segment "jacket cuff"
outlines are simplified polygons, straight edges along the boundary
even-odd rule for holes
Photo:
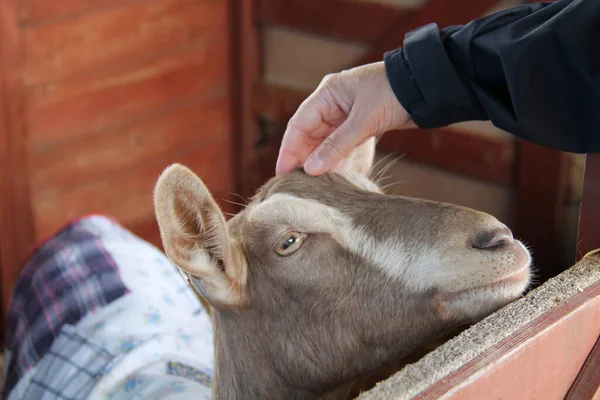
[[[475,110],[480,110],[472,90],[463,84],[447,54],[437,24],[429,24],[408,33],[405,38],[403,48],[385,53],[384,60],[387,76],[393,91],[398,100],[411,116],[416,125],[424,129],[443,127],[457,122],[481,119],[481,115]]]

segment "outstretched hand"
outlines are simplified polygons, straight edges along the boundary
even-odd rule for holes
[[[384,62],[377,62],[326,76],[317,88],[300,106],[289,122],[283,137],[276,168],[276,175],[283,175],[298,167],[304,167],[305,172],[310,175],[319,175],[332,170],[344,160],[352,150],[371,137],[380,136],[388,130],[415,127],[410,116],[397,100],[387,79]]]

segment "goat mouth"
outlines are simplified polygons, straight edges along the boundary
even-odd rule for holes
[[[492,282],[457,291],[444,293],[439,295],[439,300],[445,302],[454,300],[462,296],[471,294],[477,292],[483,292],[487,290],[491,290],[503,288],[515,288],[522,287],[524,292],[530,281],[531,277],[530,264],[528,263],[522,266],[517,270],[509,275],[501,278]]]
[[[499,280],[489,285],[494,286],[505,284],[521,283],[525,280],[529,280],[530,272],[530,267],[528,263],[519,269],[515,272],[506,277]]]

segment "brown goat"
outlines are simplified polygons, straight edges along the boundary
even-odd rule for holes
[[[157,181],[154,198],[157,219],[167,255],[191,277],[191,282],[210,304],[215,333],[215,372],[213,394],[215,399],[345,399],[358,379],[461,326],[478,320],[519,297],[529,284],[531,258],[526,248],[513,238],[510,230],[490,215],[458,206],[383,194],[377,184],[367,176],[373,164],[374,144],[372,139],[355,151],[352,157],[335,172],[312,178],[300,170],[271,180],[262,187],[246,208],[227,222],[209,191],[198,177],[181,165],[170,166]]]

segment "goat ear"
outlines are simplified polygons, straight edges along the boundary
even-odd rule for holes
[[[240,247],[230,238],[224,216],[209,191],[200,179],[186,167],[176,164],[167,168],[158,179],[154,192],[154,207],[163,245],[167,255],[176,265],[197,279],[191,279],[192,283],[197,287],[209,303],[216,307],[239,305],[242,301],[242,293],[246,277],[246,265]]]
[[[347,158],[333,170],[341,172],[348,171],[358,173],[362,175],[368,175],[373,165],[375,154],[375,149],[377,140],[375,137],[371,137],[362,144],[353,150]]]

